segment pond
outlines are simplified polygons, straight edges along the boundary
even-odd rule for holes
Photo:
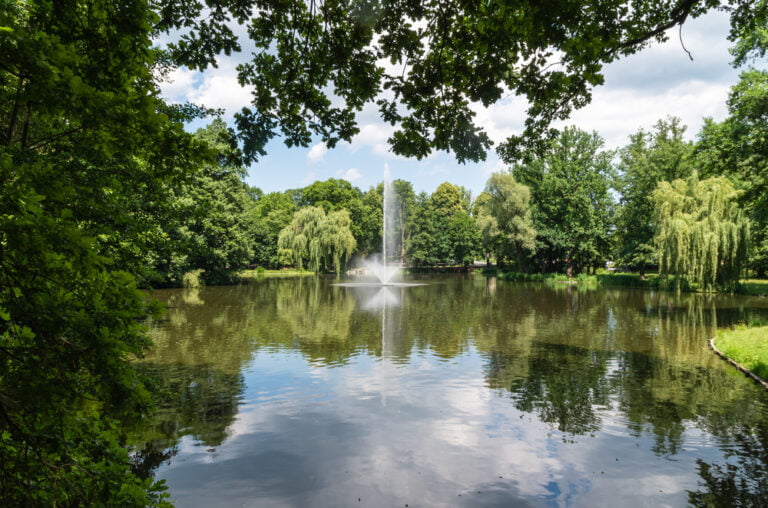
[[[768,318],[767,299],[671,293],[557,284],[519,284],[474,275],[417,280],[427,285],[404,287],[344,287],[324,278],[266,279],[239,286],[152,292],[169,310],[149,330],[157,345],[140,366],[164,393],[157,416],[133,436],[142,468],[165,480],[177,506],[411,506],[659,506],[763,504],[768,490],[768,395],[707,350],[707,341],[718,328],[741,321]]]

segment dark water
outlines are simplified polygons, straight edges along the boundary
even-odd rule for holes
[[[768,396],[713,355],[705,345],[717,328],[748,319],[768,318],[766,299],[507,283],[478,277],[424,280],[430,285],[402,288],[354,288],[333,286],[329,279],[267,279],[242,286],[155,292],[169,308],[165,319],[152,325],[157,348],[142,365],[164,391],[165,399],[155,420],[137,433],[136,443],[148,442],[136,459],[166,481],[177,506],[606,506],[765,505],[768,488]]]

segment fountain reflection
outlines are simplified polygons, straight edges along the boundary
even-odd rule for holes
[[[367,297],[363,305],[364,310],[375,311],[380,309],[384,310],[388,307],[392,307],[399,306],[400,302],[400,298],[394,288],[389,286],[384,286],[379,288],[372,296]]]

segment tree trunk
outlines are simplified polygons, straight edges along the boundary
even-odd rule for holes
[[[565,271],[566,275],[569,279],[572,278],[573,274],[573,249],[570,249],[566,257],[565,262]]]

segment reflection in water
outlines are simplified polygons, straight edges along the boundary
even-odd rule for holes
[[[169,306],[168,316],[151,328],[156,347],[142,366],[164,393],[156,419],[136,431],[137,469],[164,477],[180,505],[388,506],[405,505],[593,505],[606,503],[683,505],[756,504],[764,496],[768,445],[768,397],[715,358],[705,346],[716,327],[766,314],[766,302],[756,299],[573,287],[498,283],[478,276],[431,280],[429,285],[410,287],[342,287],[314,278],[267,280],[239,287],[159,291],[155,295]]]

